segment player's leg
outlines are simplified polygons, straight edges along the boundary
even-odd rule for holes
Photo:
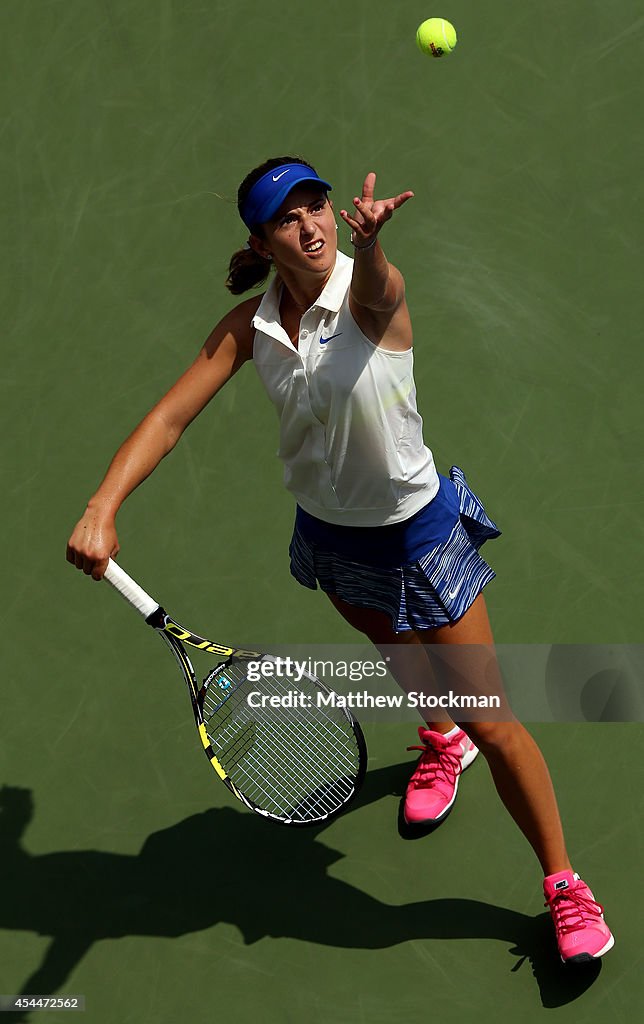
[[[359,607],[351,604],[333,594],[327,594],[334,606],[351,626],[368,637],[371,642],[388,660],[389,671],[406,693],[422,691],[436,692],[436,685],[431,668],[424,649],[422,637],[415,630],[407,630],[397,633],[393,629],[389,615],[378,610]],[[429,729],[442,733],[447,733],[455,728],[455,724],[447,713],[437,708],[435,718],[425,720]]]
[[[572,871],[566,850],[558,808],[548,769],[535,741],[518,721],[506,712],[506,722],[461,722],[462,729],[482,751],[488,762],[498,792],[507,809],[532,846],[544,869],[544,894],[552,915],[560,956],[564,962],[582,962],[598,958],[612,948],[614,939],[603,918],[603,910],[584,881]],[[446,659],[457,685],[466,674],[469,686],[481,692],[503,694],[503,684],[494,653],[493,638],[483,597],[481,593],[463,616],[453,624],[432,630],[398,634],[393,632],[385,614],[355,608],[331,595],[331,600],[348,622],[368,636],[378,648],[396,656],[389,662],[393,675],[400,671],[402,687],[408,690],[423,668],[421,652],[427,655],[431,645],[459,645],[458,657]],[[444,748],[450,737],[429,732],[425,759],[439,784],[448,776],[450,764],[456,764],[455,779],[460,773],[457,756]],[[447,662],[441,658],[441,675]],[[442,677],[437,685],[446,683]]]
[[[419,745],[407,749],[421,751],[405,793],[402,810],[405,822],[411,826],[434,827],[442,823],[450,812],[456,799],[461,773],[473,762],[479,751],[464,731],[449,718],[448,713],[436,706],[433,719],[427,719],[426,728],[419,728]],[[420,635],[414,629],[396,633],[393,629],[389,615],[381,611],[354,606],[332,594],[327,595],[348,623],[366,635],[387,661],[389,670],[403,690],[423,694],[427,697],[439,695],[439,687]]]
[[[532,846],[546,875],[570,869],[556,798],[546,763],[534,739],[506,707],[502,721],[462,721],[458,723],[480,750],[488,762],[497,791],[507,809]],[[456,649],[443,662],[445,678],[440,681],[446,687],[453,672],[455,680],[466,676],[468,685],[475,691],[491,694],[503,694],[503,683],[494,652],[493,639],[483,595],[479,594],[465,614],[455,623],[424,632],[422,636],[427,644],[459,645],[462,654]]]
[[[483,595],[479,595],[458,622],[431,630],[395,632],[386,613],[352,606],[334,595],[328,596],[349,623],[367,635],[377,648],[390,659],[388,664],[392,674],[404,690],[463,689],[462,680],[466,680],[467,687],[488,694],[503,694],[503,685],[494,653],[493,639]],[[461,721],[455,723],[482,752],[488,762],[497,791],[507,809],[534,849],[546,876],[570,868],[559,813],[549,772],[537,744],[507,708],[503,716],[508,720],[491,722]],[[459,647],[440,663],[437,680],[428,656],[431,645],[450,644]],[[454,729],[454,723],[446,717],[428,725],[431,730],[445,734]],[[451,774],[455,789],[458,783],[458,767],[454,761],[449,773],[449,751],[440,772]],[[430,816],[421,819],[414,814],[413,821],[427,823],[436,819]],[[428,763],[430,787],[436,785],[429,759]],[[433,752],[440,758],[444,751],[440,749]],[[434,747],[443,747],[434,740]]]
[[[600,957],[614,945],[614,939],[603,918],[603,909],[585,882],[572,871],[566,850],[556,799],[547,766],[535,741],[518,721],[508,716],[508,721],[490,723],[472,722],[462,723],[463,727],[479,747],[487,760],[498,792],[507,809],[534,849],[544,870],[544,894],[553,919],[560,956],[564,962],[583,962]],[[475,688],[486,686],[502,690],[502,680],[493,651],[493,640],[483,596],[480,594],[468,610],[456,623],[430,631],[428,637],[433,644],[463,645],[465,656],[463,664],[456,663],[459,676],[465,667]]]

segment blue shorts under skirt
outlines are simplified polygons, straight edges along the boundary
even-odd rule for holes
[[[326,536],[323,544],[306,532],[297,520],[290,547],[291,573],[300,584],[311,589],[319,588],[355,606],[383,611],[390,616],[395,632],[417,629],[430,629],[456,622],[496,574],[479,554],[479,549],[486,540],[498,537],[501,531],[487,515],[481,502],[468,485],[461,469],[452,466],[448,479],[441,476],[441,489],[454,499],[454,522],[448,523],[444,541],[429,543],[425,551],[408,564],[385,566],[354,560],[332,549]],[[366,527],[364,532],[374,538],[376,530],[386,544],[387,532],[394,527]],[[441,499],[440,521],[444,521],[445,505]],[[431,508],[431,502],[423,514],[424,519]],[[328,535],[328,524],[323,524]]]

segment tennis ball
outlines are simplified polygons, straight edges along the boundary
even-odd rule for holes
[[[416,41],[419,48],[423,53],[437,57],[452,53],[457,41],[456,31],[450,22],[440,18],[432,18],[423,22],[419,27],[416,34]]]

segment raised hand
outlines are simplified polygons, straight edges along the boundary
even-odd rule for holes
[[[361,198],[355,197],[353,201],[355,208],[351,217],[346,210],[340,210],[340,215],[345,222],[352,229],[352,241],[356,249],[369,248],[375,243],[378,234],[383,224],[393,216],[394,211],[398,209],[415,194],[409,190],[389,199],[374,200],[374,195],[376,176],[375,172],[368,172],[363,185]]]

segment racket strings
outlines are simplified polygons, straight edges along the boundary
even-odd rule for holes
[[[247,701],[245,665],[231,664],[212,673],[203,703],[204,718],[209,738],[218,759],[234,785],[252,802],[271,814],[303,822],[325,817],[344,804],[353,791],[360,764],[360,751],[351,723],[341,710],[316,708],[316,694],[322,692],[315,683],[307,683],[313,708],[252,708]],[[271,678],[269,695],[283,696],[292,691],[292,681]]]
[[[329,716],[323,717],[310,711],[306,721],[310,733],[311,727],[319,733],[323,733],[320,738],[328,745],[333,747],[339,761],[345,755],[345,765],[348,770],[352,770],[355,764],[355,759],[346,757],[346,745],[338,741],[345,740],[347,735],[353,735],[351,727],[346,717],[342,714],[338,715],[338,720],[334,720]],[[301,739],[302,735],[301,727],[297,732],[292,727],[295,719],[287,714],[282,714],[281,720],[282,734],[289,732],[294,738]],[[203,706],[210,718],[222,710],[229,699],[225,697],[224,701],[211,703],[207,696]],[[280,713],[273,708],[266,716],[266,720],[270,722],[276,721]],[[238,704],[227,704],[228,715],[232,715],[239,710]],[[289,684],[283,684],[282,691],[285,695],[289,690]],[[247,681],[244,673],[236,685]],[[270,690],[274,694],[278,684],[283,682],[275,680],[276,685]],[[312,770],[316,763],[312,758],[309,762],[309,766]],[[280,739],[280,732],[276,729],[275,738]],[[235,721],[240,722],[243,718],[238,715]],[[253,721],[258,717],[250,715],[250,720]],[[221,715],[220,722],[225,721]],[[298,714],[297,718],[304,717]]]
[[[346,716],[341,711],[335,720],[326,712],[316,713],[310,710],[306,720],[310,729],[322,734],[320,737],[328,746],[332,746],[339,762],[344,756],[346,769],[350,772],[355,766],[355,758],[347,756],[346,740],[347,736],[353,736],[352,728]],[[289,732],[299,740],[302,734],[300,729],[296,731],[291,728],[295,719],[303,715],[294,716],[282,714],[282,732]],[[213,699],[209,692],[203,706],[207,709],[211,717],[222,710],[229,697],[218,703],[214,701],[209,709],[207,704]],[[273,696],[281,685],[283,696],[290,691],[290,683],[275,679],[270,692]],[[271,722],[279,716],[278,710],[273,709],[266,714],[266,720]],[[241,670],[235,689],[246,681],[246,674]],[[238,709],[238,703],[227,710],[233,715]],[[310,760],[309,767],[314,768],[316,761]],[[315,684],[310,690],[320,692]],[[275,734],[278,739],[280,734],[277,730]]]
[[[353,783],[335,778],[331,785],[328,780],[319,770],[319,766],[314,757],[302,757],[301,768],[307,770],[304,783],[301,774],[296,777],[291,773],[290,779],[284,776],[284,755],[292,754],[280,740],[280,736],[273,725],[272,740],[274,741],[275,751],[263,750],[263,765],[274,775],[281,773],[279,791],[283,795],[286,783],[291,782],[288,805],[278,799],[275,783],[271,783],[272,791],[267,788],[268,784],[263,776],[259,776],[246,768],[241,760],[236,760],[235,767],[246,782],[245,791],[255,802],[259,802],[259,794],[263,797],[262,806],[272,813],[281,812],[295,804],[303,818],[308,817],[307,813],[315,810],[329,812],[337,805],[337,801],[344,802],[353,789]],[[316,782],[320,785],[318,795],[308,792]],[[243,757],[248,753],[244,735],[241,753]],[[229,747],[225,754],[231,754],[235,758],[236,750]],[[293,792],[293,782],[298,790]],[[302,748],[298,751],[303,754]]]
[[[330,774],[333,781],[331,782],[328,775],[320,771],[320,764],[313,751],[311,757],[301,756],[302,763],[300,767],[305,773],[303,783],[301,773],[297,776],[291,774],[290,778],[283,777],[279,789],[283,794],[286,783],[291,782],[289,806],[297,799],[297,807],[301,815],[306,819],[307,813],[316,810],[328,813],[340,803],[344,803],[352,791],[354,784],[350,778],[337,778],[337,771]],[[263,805],[268,803],[267,810],[284,812],[285,805],[276,800],[276,786],[272,783],[272,793],[267,787],[266,780],[248,771],[240,760],[236,765],[243,777],[265,798]],[[280,772],[284,775],[284,755],[292,756],[292,751],[288,750],[280,740],[280,736],[271,722],[272,738],[275,742],[275,751],[264,750],[263,754],[265,767],[270,770],[273,777]],[[355,771],[355,767],[347,763],[344,768],[352,775]],[[304,755],[306,748],[299,748],[300,755]],[[294,782],[298,791],[293,794],[292,787]],[[318,790],[309,791],[317,782]],[[284,732],[284,723],[281,724]],[[247,753],[245,748],[242,753]]]
[[[310,776],[306,783],[283,776],[280,784],[269,783],[255,772],[247,771],[242,764],[238,764],[238,783],[250,800],[271,814],[291,820],[310,821],[325,817],[344,804],[353,791],[353,782],[343,785],[337,778],[331,782],[325,779],[320,780]],[[283,763],[267,759],[265,766],[273,771],[283,771]],[[309,791],[318,782],[317,791]]]
[[[342,721],[344,728],[340,728],[337,722],[329,718],[322,719],[319,715],[310,715],[303,721],[307,728],[307,736],[310,742],[311,732],[317,732],[328,747],[332,747],[336,757],[335,766],[344,759],[344,767],[351,772],[355,766],[355,758],[349,758],[346,753],[346,744],[341,745],[339,741],[346,740],[347,732],[352,736],[352,731],[344,715]],[[296,742],[302,740],[302,720],[297,723],[300,728],[294,729],[295,721],[293,717],[273,710],[267,717],[267,721],[274,726],[275,745],[280,746],[279,741],[288,734],[289,738]],[[213,715],[220,711],[223,705],[216,705],[211,710],[204,702],[204,708],[211,719]],[[312,772],[318,762],[312,754],[308,759],[308,767]],[[229,707],[228,714],[230,715],[239,710],[237,706]],[[235,719],[235,724],[240,724],[244,717],[238,714]],[[305,750],[301,750],[303,762],[307,760]],[[257,716],[250,716],[252,722]],[[286,749],[282,743],[282,750]]]
[[[333,748],[334,758],[327,759],[335,775],[340,765],[346,772],[353,773],[356,759],[348,757],[345,749],[340,746],[327,723],[320,729],[319,724],[311,719],[304,720],[300,715],[298,722],[274,712],[266,718],[264,725],[269,732],[270,744],[264,748],[263,754],[268,760],[271,753],[281,758],[281,762],[275,762],[275,767],[283,763],[286,756],[293,760],[294,748],[298,753],[298,758],[302,767],[311,775],[324,775],[320,771],[320,753],[311,749],[311,741],[315,738]],[[243,722],[250,717],[247,713],[234,715],[228,731],[222,723],[219,724],[220,734],[216,744],[234,761],[235,757],[244,756],[256,737],[249,721]],[[210,716],[211,731],[215,731],[212,727],[212,716]],[[237,742],[232,741],[237,733]],[[257,724],[257,716],[252,720]]]
[[[234,769],[230,769],[238,787],[243,790],[245,796],[268,813],[283,817],[305,821],[323,817],[344,804],[353,791],[353,784],[347,781],[344,785],[338,780],[320,785],[318,794],[305,792],[299,786],[299,792],[284,792],[284,782],[278,788],[274,783],[270,783],[262,776],[245,768],[242,762],[238,760]],[[265,758],[265,768],[274,773],[284,770],[283,761],[272,758]],[[316,781],[310,777],[306,789]]]

